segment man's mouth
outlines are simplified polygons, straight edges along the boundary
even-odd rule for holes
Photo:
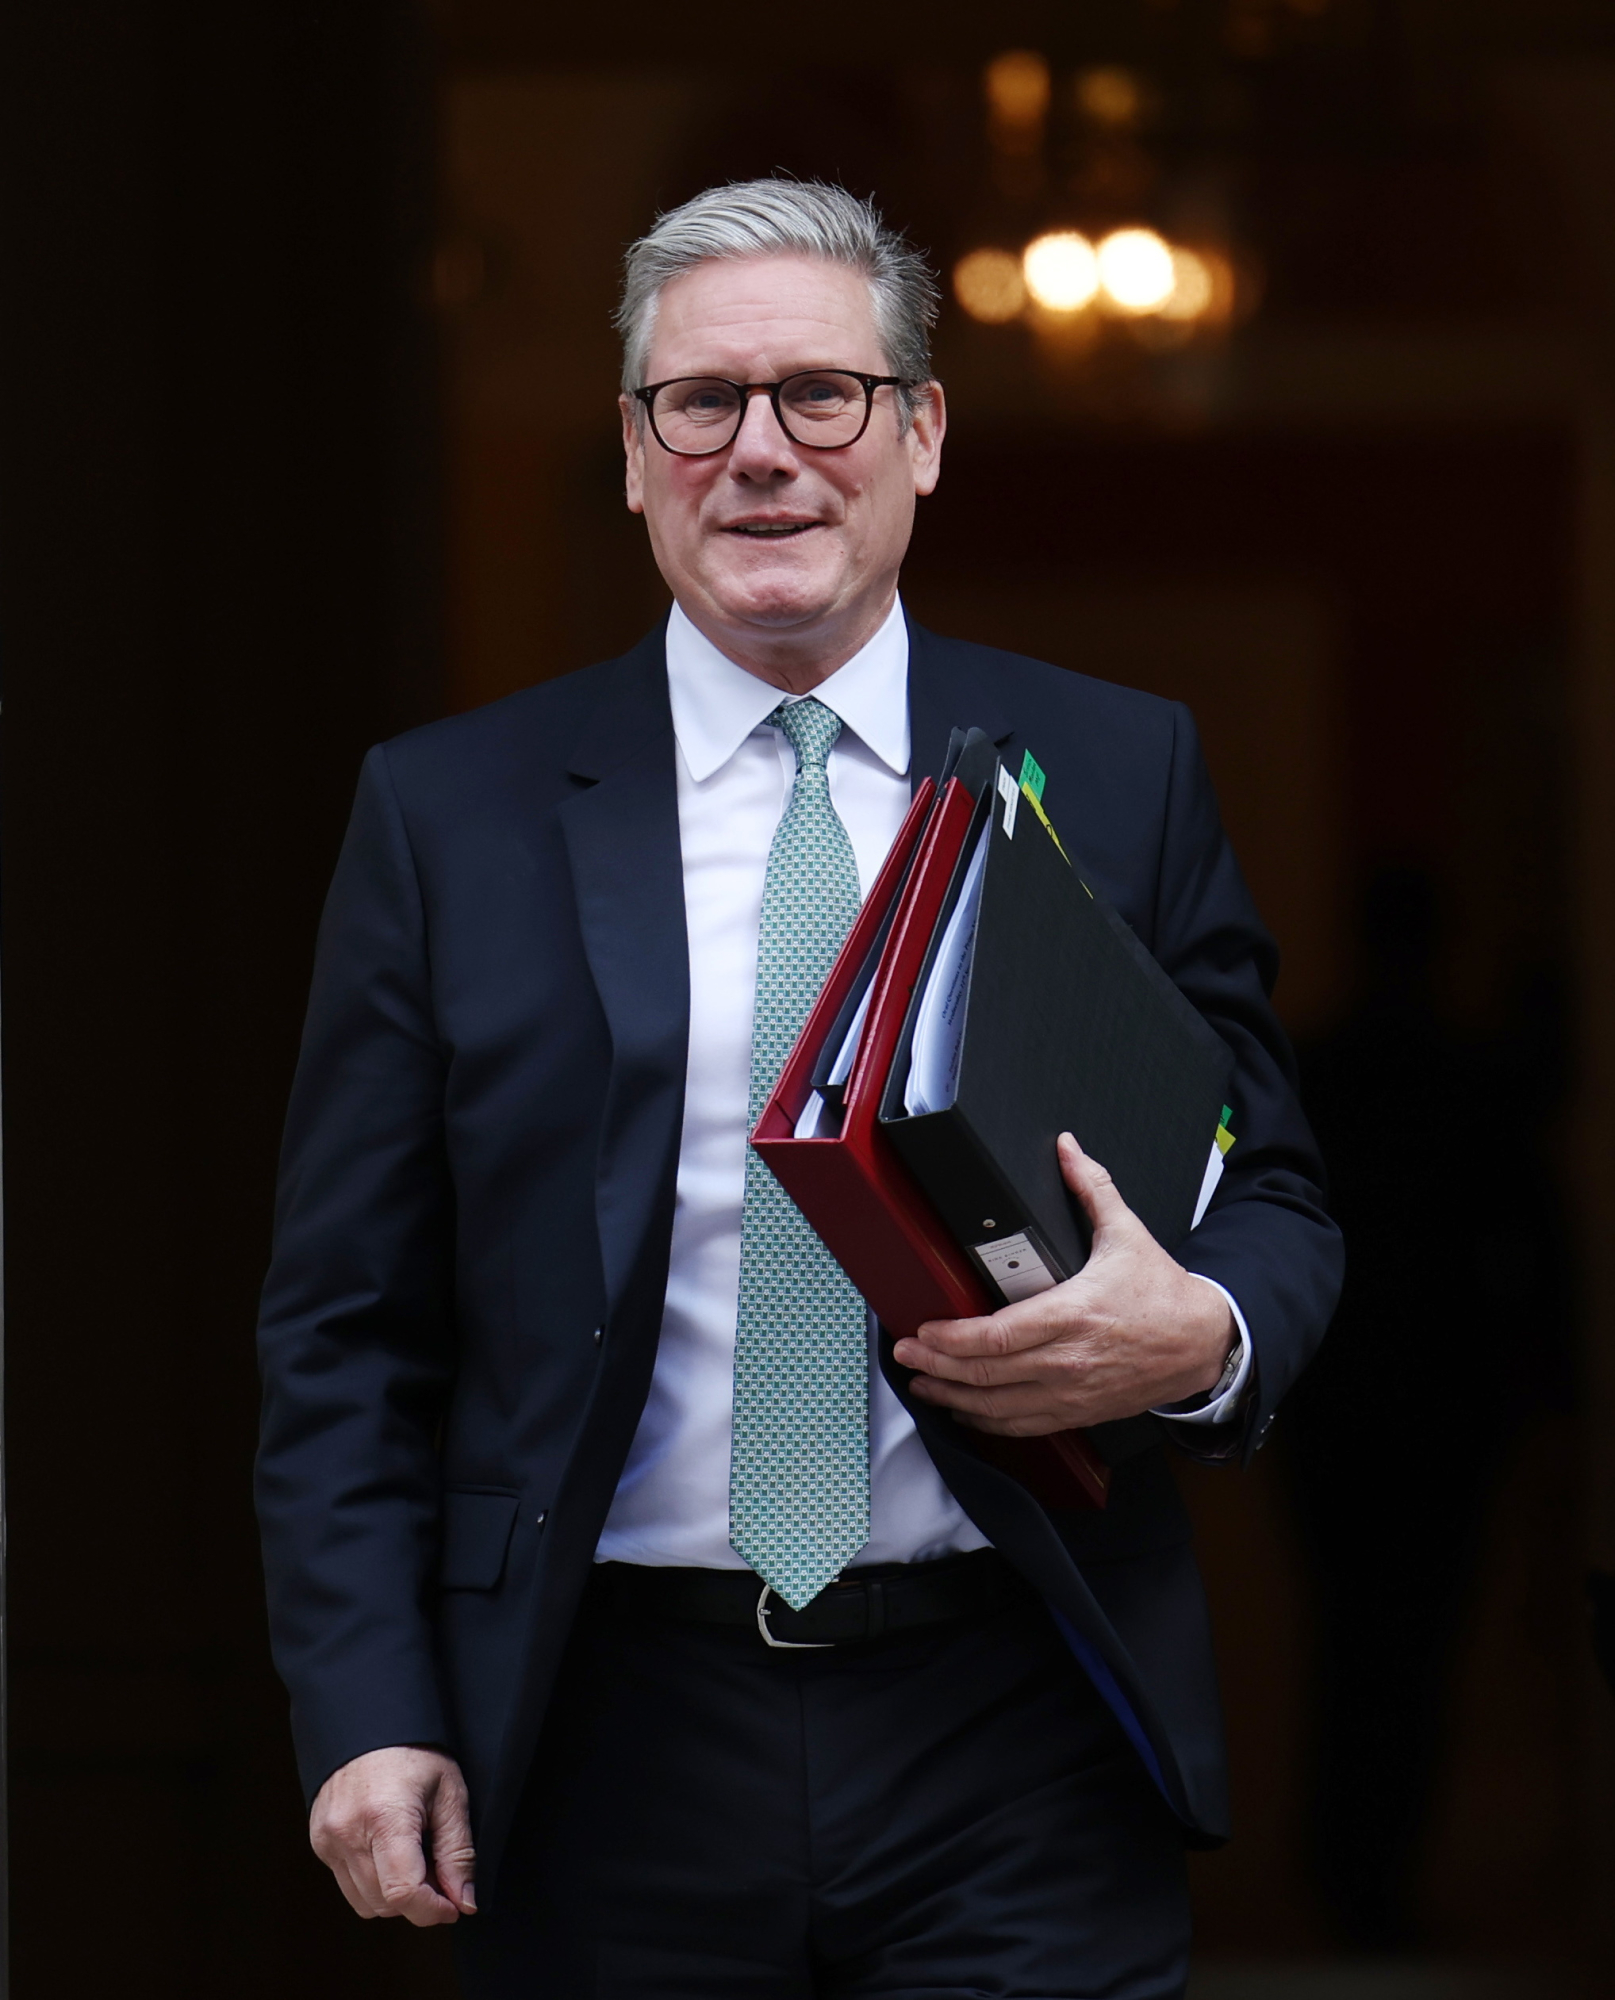
[[[743,522],[732,524],[726,531],[755,538],[781,538],[801,535],[819,524],[815,522],[788,521],[784,522]]]

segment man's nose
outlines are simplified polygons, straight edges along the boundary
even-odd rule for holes
[[[770,396],[766,390],[759,389],[749,392],[741,424],[731,447],[730,468],[732,473],[752,478],[769,477],[783,471],[796,471],[797,465],[796,451],[776,416]]]

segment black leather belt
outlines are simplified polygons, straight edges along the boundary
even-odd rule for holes
[[[753,1628],[771,1648],[816,1649],[870,1641],[891,1634],[982,1616],[1032,1596],[1030,1588],[995,1550],[985,1549],[929,1562],[853,1567],[799,1611],[794,1611],[752,1571],[666,1568],[611,1562],[596,1565],[590,1588],[596,1599],[627,1618],[656,1617]]]

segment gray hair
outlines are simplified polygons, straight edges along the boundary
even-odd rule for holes
[[[626,252],[623,290],[614,321],[624,343],[622,389],[630,393],[642,382],[662,290],[673,279],[705,262],[775,255],[805,255],[857,269],[868,278],[876,332],[891,372],[913,386],[899,391],[905,427],[931,378],[930,335],[940,303],[937,281],[921,253],[887,225],[873,205],[830,183],[771,177],[712,188],[665,214]]]

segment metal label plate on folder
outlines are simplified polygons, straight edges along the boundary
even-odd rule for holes
[[[1039,1294],[1060,1282],[1023,1232],[1004,1238],[971,1246],[992,1280],[1009,1304]]]

